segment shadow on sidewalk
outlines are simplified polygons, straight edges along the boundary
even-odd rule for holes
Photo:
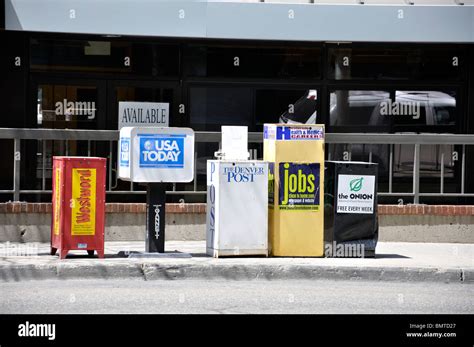
[[[389,258],[395,259],[402,258],[407,259],[411,259],[411,257],[406,256],[398,254],[381,254],[377,253],[375,257],[377,259],[386,258],[391,259]]]

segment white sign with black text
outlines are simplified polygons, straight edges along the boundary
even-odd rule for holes
[[[118,127],[119,131],[123,127],[169,127],[169,103],[138,102],[119,102]]]
[[[369,214],[374,213],[375,185],[375,176],[371,175],[339,175],[338,178],[337,203],[337,213]]]

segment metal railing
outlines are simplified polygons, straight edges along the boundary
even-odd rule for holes
[[[385,134],[363,133],[327,133],[325,138],[329,161],[334,157],[335,149],[339,146],[346,148],[345,152],[349,161],[354,151],[354,146],[370,146],[368,150],[359,151],[359,154],[366,155],[366,161],[372,162],[374,152],[370,145],[388,145],[388,191],[379,191],[378,196],[413,197],[413,203],[418,204],[421,196],[474,197],[474,193],[465,193],[466,146],[474,145],[474,135],[460,134]],[[113,154],[119,138],[119,132],[114,130],[37,129],[17,128],[0,128],[0,139],[9,139],[14,141],[13,150],[13,189],[0,190],[4,194],[12,194],[14,201],[20,201],[20,194],[37,194],[50,193],[51,189],[46,188],[46,172],[50,164],[46,164],[46,141],[58,141],[64,143],[64,155],[69,155],[69,141],[85,141],[87,145],[87,155],[91,156],[91,143],[96,142],[108,142],[108,194],[118,194],[129,193],[144,194],[144,191],[135,191],[132,183],[129,190],[114,190],[112,183],[113,173],[116,169]],[[421,146],[454,146],[457,145],[462,146],[460,173],[461,177],[460,182],[461,187],[460,192],[445,193],[445,152],[440,153],[436,160],[439,167],[439,174],[435,174],[440,180],[440,192],[424,193],[420,191],[420,180]],[[41,142],[42,154],[42,159],[38,166],[42,172],[41,181],[41,189],[20,190],[21,166],[21,149],[22,141],[29,141],[33,140]],[[406,192],[393,192],[394,164],[394,153],[396,149],[400,153],[402,145],[414,145],[413,158],[411,165],[412,191]],[[198,132],[195,133],[196,143],[212,143],[219,144],[221,139],[221,132]],[[193,190],[176,190],[176,185],[166,193],[187,195],[196,194],[205,194],[206,190],[197,190],[197,169],[195,164]],[[263,144],[263,134],[252,132],[247,135],[250,144]]]

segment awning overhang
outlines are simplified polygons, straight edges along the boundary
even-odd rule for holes
[[[199,1],[131,0],[5,0],[5,30],[20,30],[38,32],[75,33],[89,34],[194,38],[305,41],[374,42],[387,42],[474,43],[474,6],[356,5],[290,4]]]

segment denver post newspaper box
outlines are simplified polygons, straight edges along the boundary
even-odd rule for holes
[[[325,186],[325,230],[324,234],[325,248],[325,255],[329,257],[374,257],[378,236],[377,191],[378,164],[365,162],[333,161],[326,161]]]
[[[99,258],[104,258],[104,230],[105,208],[105,193],[106,159],[94,157],[53,157],[53,174],[51,238],[51,254],[54,255],[58,249],[60,258],[64,260],[69,250],[85,250],[92,256],[96,250]]]
[[[276,256],[324,256],[323,242],[324,216],[324,125],[276,124],[264,124],[264,160],[270,162],[269,172],[269,242],[270,254]]]
[[[207,254],[214,257],[229,256],[268,255],[268,163],[256,160],[248,160],[249,155],[247,147],[247,127],[235,126],[222,126],[222,152],[218,153],[221,159],[207,161],[207,216],[206,220],[207,234]]]

